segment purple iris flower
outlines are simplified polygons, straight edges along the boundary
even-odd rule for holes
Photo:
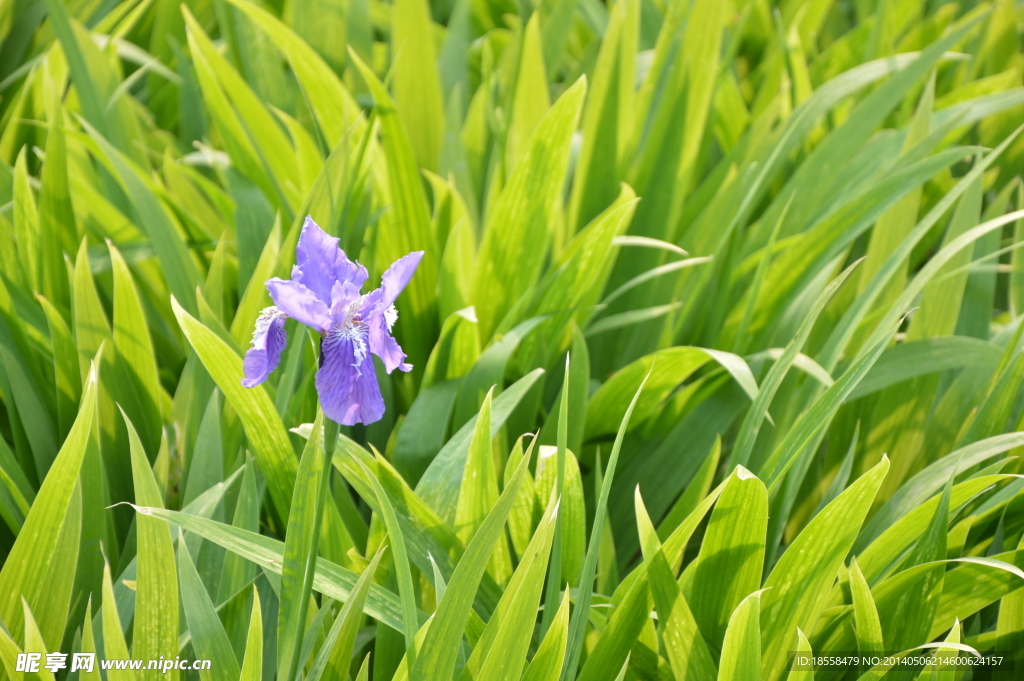
[[[370,354],[378,355],[389,374],[396,368],[408,373],[413,367],[404,361],[406,356],[390,333],[398,315],[393,303],[415,273],[424,251],[413,252],[399,259],[383,274],[381,287],[364,295],[359,292],[368,277],[365,267],[351,261],[338,246],[339,239],[327,234],[308,216],[298,242],[291,281],[273,278],[265,282],[275,306],[264,308],[256,323],[251,345],[245,356],[243,386],[252,387],[263,382],[277,366],[286,343],[284,321],[290,317],[315,329],[321,336],[320,365],[315,382],[325,416],[343,425],[366,424],[380,420],[385,409]]]

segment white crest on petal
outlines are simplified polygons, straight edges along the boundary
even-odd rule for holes
[[[398,317],[398,312],[395,305],[391,304],[383,313],[384,319],[388,329],[390,332]]]
[[[288,317],[275,306],[270,306],[262,309],[256,321],[252,337],[252,342],[255,343],[258,337],[264,335],[268,327],[278,318],[284,318]]]

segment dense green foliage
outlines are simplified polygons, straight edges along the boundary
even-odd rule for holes
[[[209,658],[211,670],[170,674],[203,681],[275,679],[811,681],[811,671],[790,668],[790,652],[907,651],[939,640],[962,650],[1024,652],[1024,481],[1016,454],[1024,444],[1024,134],[1024,66],[1019,35],[1024,6],[1014,0],[537,0],[68,0],[0,0],[0,674],[15,679],[18,652],[98,651],[103,658]],[[377,278],[393,260],[415,249],[427,254],[399,304],[395,332],[415,370],[379,375],[387,407],[383,421],[341,428],[320,416],[314,384],[320,338],[292,321],[282,365],[265,385],[241,388],[242,359],[272,276],[289,277],[304,216],[311,215]],[[978,671],[897,668],[888,679],[984,679]],[[813,679],[880,678],[887,668],[816,668]],[[165,678],[159,671],[105,671],[108,681]]]

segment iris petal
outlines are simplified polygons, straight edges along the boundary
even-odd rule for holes
[[[257,321],[253,335],[251,345],[244,358],[244,377],[242,381],[243,387],[250,388],[262,383],[277,366],[286,343],[286,334],[284,327],[286,317],[281,311],[274,307],[264,309]]]
[[[372,359],[366,349],[366,329],[361,327],[335,330],[321,344],[321,366],[316,375],[315,382],[324,413],[327,417],[343,425],[375,422],[383,416],[385,407],[377,380]]]
[[[326,303],[311,290],[302,284],[294,280],[282,280],[276,277],[267,281],[266,286],[278,309],[293,318],[324,333],[331,327],[330,311]]]
[[[382,276],[382,287],[383,292],[382,307],[386,309],[392,305],[413,276],[424,255],[424,251],[415,251],[394,262]]]
[[[408,372],[413,366],[404,362],[406,355],[391,334],[391,329],[397,317],[397,311],[394,307],[394,301],[411,279],[424,255],[424,251],[416,251],[409,254],[395,262],[382,276],[382,284],[380,288],[366,295],[362,307],[362,313],[368,327],[369,350],[382,359],[388,374],[397,369]]]
[[[358,287],[349,282],[343,282],[339,280],[334,283],[330,299],[331,303],[331,314],[335,324],[342,324],[351,304],[359,300],[361,296]]]
[[[367,271],[363,266],[349,260],[345,253],[338,247],[339,239],[324,232],[311,218],[307,216],[296,249],[296,264],[291,277],[310,289],[322,301],[330,301],[332,289],[336,281],[351,282],[358,290],[367,279]]]
[[[411,371],[412,365],[404,362],[406,355],[395,339],[391,335],[390,330],[392,325],[397,317],[397,310],[392,306],[382,311],[377,311],[367,320],[369,345],[371,352],[381,358],[389,374],[397,368],[405,372]]]

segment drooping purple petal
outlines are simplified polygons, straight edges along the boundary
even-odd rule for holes
[[[349,260],[345,253],[338,247],[339,239],[324,232],[311,218],[307,216],[296,249],[296,264],[291,277],[310,289],[321,301],[329,302],[334,283],[339,280],[352,282],[358,290],[366,280],[368,275],[364,267]]]
[[[348,328],[335,330],[321,343],[321,366],[316,375],[315,383],[324,413],[329,418],[343,425],[367,424],[380,420],[385,408],[374,369],[373,361],[366,347],[366,330],[361,324]]]
[[[390,333],[398,314],[393,302],[412,278],[424,254],[423,250],[409,254],[398,260],[383,274],[381,287],[364,296],[360,313],[368,328],[368,339],[371,352],[381,358],[389,375],[396,368],[406,372],[412,370],[412,365],[404,362],[406,355]]]
[[[371,352],[381,358],[389,375],[397,368],[405,372],[411,371],[412,365],[404,362],[406,355],[395,339],[391,335],[391,329],[397,319],[397,309],[392,305],[382,309],[379,300],[383,296],[382,289],[378,289],[366,296],[366,300],[377,298],[376,304],[369,305],[365,322],[368,328],[368,341]]]
[[[273,306],[263,310],[256,323],[251,345],[244,358],[244,377],[241,382],[243,387],[250,388],[262,383],[277,366],[286,343],[286,333],[284,329],[286,315]]]
[[[414,274],[424,255],[424,251],[414,251],[394,262],[382,276],[382,285],[383,295],[381,303],[383,310],[393,305],[398,296],[408,283]]]
[[[278,309],[295,319],[322,332],[326,332],[331,327],[331,320],[330,311],[326,303],[311,290],[302,284],[294,280],[282,280],[275,277],[266,282],[267,288]]]

